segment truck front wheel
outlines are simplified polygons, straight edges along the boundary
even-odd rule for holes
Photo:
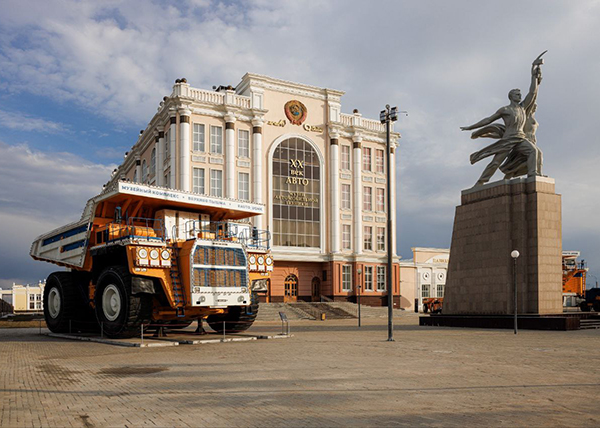
[[[109,337],[118,338],[132,337],[139,334],[141,325],[148,322],[151,316],[152,302],[152,296],[147,294],[132,295],[131,288],[131,275],[127,269],[121,266],[113,266],[105,269],[98,279],[95,295],[96,316],[103,332]]]

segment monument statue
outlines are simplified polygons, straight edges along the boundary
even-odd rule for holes
[[[539,85],[542,79],[541,68],[543,61],[542,56],[548,51],[543,51],[532,64],[531,73],[531,83],[529,91],[523,102],[520,89],[512,89],[508,95],[510,104],[499,109],[492,115],[470,126],[460,127],[463,131],[477,129],[471,134],[471,139],[482,138],[498,138],[496,142],[470,155],[471,164],[493,155],[493,159],[485,169],[474,186],[485,185],[499,168],[505,175],[505,180],[522,175],[535,176],[542,175],[542,151],[537,147],[535,135],[538,125],[534,116],[537,106],[536,102]],[[497,119],[502,119],[504,124],[493,124]]]

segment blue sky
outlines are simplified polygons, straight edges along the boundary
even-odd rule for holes
[[[20,282],[34,282],[46,276],[54,267],[28,259],[29,244],[39,234],[79,217],[86,200],[95,194],[150,120],[163,96],[169,94],[175,78],[186,77],[192,86],[208,89],[219,84],[236,84],[246,71],[344,91],[342,111],[349,114],[355,108],[373,119],[387,102],[410,112],[395,127],[402,135],[398,160],[399,238],[401,256],[410,259],[413,246],[449,247],[454,211],[460,200],[460,190],[472,186],[484,165],[469,166],[468,156],[483,144],[460,132],[458,127],[476,122],[507,103],[506,93],[515,86],[527,90],[531,60],[548,48],[538,103],[538,142],[545,155],[544,173],[556,179],[557,191],[563,195],[563,249],[581,250],[594,275],[600,276],[600,232],[597,221],[600,204],[599,176],[600,152],[596,122],[600,106],[600,59],[595,55],[600,37],[600,4],[597,0],[484,2],[472,0],[392,1],[269,1],[221,2],[208,0],[156,1],[3,1],[0,17],[0,254],[0,286]]]

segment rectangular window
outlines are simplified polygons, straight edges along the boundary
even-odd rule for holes
[[[341,169],[344,170],[350,170],[350,146],[342,145],[341,148]]]
[[[193,191],[194,193],[205,194],[205,170],[201,168],[193,168]]]
[[[243,200],[249,200],[250,198],[249,187],[249,173],[243,173],[241,171],[238,175],[238,199]]]
[[[341,196],[342,198],[341,209],[350,210],[351,208],[351,188],[350,184],[342,184],[341,189]]]
[[[35,295],[34,294],[30,294],[29,296],[29,300],[32,301],[36,300],[35,299]]]
[[[372,211],[372,188],[370,187],[364,186],[363,189],[363,210],[368,211]]]
[[[346,250],[352,249],[351,248],[351,225],[347,225],[345,224],[343,225],[342,238],[342,248]]]
[[[384,212],[385,210],[385,189],[381,188],[377,188],[376,191],[376,211],[380,212]]]
[[[352,291],[352,266],[350,265],[343,265],[342,268],[342,291]]]
[[[378,266],[377,269],[377,290],[380,291],[385,291],[387,287],[386,286],[386,267],[384,266]]]
[[[371,171],[371,149],[369,148],[363,148],[363,157],[362,170],[365,171]]]
[[[383,173],[385,172],[384,161],[384,150],[377,149],[376,152],[376,159],[375,157],[376,163],[376,172],[379,173]]]
[[[244,158],[249,158],[249,131],[240,129],[239,131],[238,129],[238,156]]]
[[[196,124],[196,122],[193,126],[193,151],[200,152],[205,152],[205,128],[204,124]]]
[[[167,188],[171,188],[170,183],[170,174],[171,173],[167,172],[164,177],[164,181],[165,185]]]
[[[223,154],[223,131],[221,126],[210,126],[210,152],[213,154]]]
[[[165,134],[165,162],[168,158],[169,160],[171,155],[170,150],[170,130],[168,130]]]
[[[31,301],[29,307],[29,309],[34,310],[35,308],[35,302],[33,301]]]
[[[372,227],[370,226],[364,226],[364,250],[373,250],[373,244]]]
[[[210,195],[213,196],[222,197],[223,193],[223,189],[222,172],[221,170],[211,170],[210,173],[211,177],[210,188]]]
[[[422,284],[421,287],[421,297],[424,298],[429,298],[430,296],[430,284]]]
[[[373,267],[371,266],[365,266],[364,269],[364,287],[365,291],[373,291]]]
[[[377,227],[377,251],[385,251],[385,228],[381,227]]]
[[[437,284],[437,297],[439,298],[444,297],[444,284]]]

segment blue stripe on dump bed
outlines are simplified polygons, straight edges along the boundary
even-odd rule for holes
[[[85,245],[87,240],[85,238],[84,240],[76,241],[72,243],[66,245],[61,248],[61,251],[64,252],[69,251],[74,249],[79,248]]]
[[[42,243],[42,246],[44,246],[61,240],[70,237],[87,231],[88,227],[88,225],[87,224],[77,228],[66,231],[52,237],[44,239]]]

